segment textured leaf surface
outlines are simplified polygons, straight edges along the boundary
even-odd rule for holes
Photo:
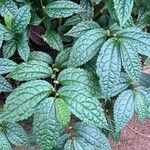
[[[0,13],[2,17],[3,15],[3,18],[6,14],[10,14],[15,15],[16,11],[18,10],[17,6],[13,0],[3,0],[1,5],[0,8]]]
[[[137,52],[136,52],[134,47],[131,43],[127,42],[122,42],[120,45],[121,53],[122,63],[125,70],[130,78],[137,81],[140,79],[141,73],[141,62],[140,57],[139,57]]]
[[[26,6],[20,7],[19,9],[16,13],[12,22],[12,31],[16,33],[20,33],[24,32],[26,28],[29,23],[31,17],[30,8],[28,5]]]
[[[12,89],[12,87],[9,83],[4,77],[0,76],[0,92],[10,92]]]
[[[92,20],[92,18],[94,15],[94,9],[92,4],[91,1],[83,0],[80,1],[80,6],[85,10],[81,13],[81,17],[84,19],[82,20]]]
[[[124,38],[122,39],[126,42],[127,42],[131,43],[134,46],[138,53],[142,54],[143,55],[150,56],[150,34],[148,33],[143,32],[140,30],[136,28],[128,28],[123,30],[122,30],[117,33],[119,38]]]
[[[55,1],[50,3],[51,4],[48,4],[44,10],[46,14],[50,17],[57,18],[67,17],[72,15],[76,13],[82,12],[83,10],[79,5],[73,2],[69,1],[62,0],[62,1],[60,0],[59,1]]]
[[[57,80],[63,85],[71,85],[76,84],[74,85],[78,84],[79,86],[79,84],[83,85],[83,88],[88,92],[95,96],[96,95],[97,97],[101,96],[100,93],[99,89],[100,89],[98,82],[98,78],[93,74],[89,72],[82,69],[73,68],[69,68],[64,70],[58,75],[58,76]]]
[[[57,117],[57,118],[61,125],[65,127],[67,127],[69,125],[71,116],[71,113],[66,104],[62,99],[58,98],[55,100],[56,111]]]
[[[49,64],[52,64],[53,60],[51,56],[44,52],[40,51],[34,51],[30,53],[28,61],[29,59],[29,61],[32,60],[42,61]]]
[[[42,150],[48,150],[53,149],[54,146],[56,146],[56,141],[59,135],[59,127],[58,122],[56,116],[56,112],[54,102],[54,98],[47,98],[41,102],[37,108],[35,112],[34,119],[34,131],[36,135],[37,139],[37,141],[40,145]]]
[[[100,26],[98,25],[99,24],[93,21],[85,21],[83,22],[82,22],[73,27],[72,29],[68,31],[65,35],[75,37],[79,37],[88,31],[93,29],[100,28]]]
[[[15,123],[9,123],[6,125],[6,129],[5,133],[9,141],[13,144],[17,146],[21,146],[29,144],[28,143],[28,137],[25,131],[19,124]]]
[[[60,51],[63,50],[63,45],[62,40],[59,34],[58,34],[53,30],[48,29],[45,33],[43,37],[44,38],[44,42],[45,40],[49,45],[51,47],[56,50]]]
[[[68,64],[69,56],[71,48],[67,48],[65,49],[58,54],[55,60],[55,65],[58,67],[62,68],[66,68]]]
[[[13,36],[13,35],[10,30],[5,27],[4,25],[0,24],[0,31],[3,32],[3,40],[7,40],[6,41],[11,39]]]
[[[16,42],[13,40],[11,40],[7,42],[3,45],[3,57],[5,58],[9,58],[10,57],[15,53],[16,49]]]
[[[134,111],[134,96],[133,91],[129,90],[125,90],[127,91],[124,91],[118,96],[116,102],[115,100],[114,111],[114,118],[116,126],[116,130],[119,131],[121,131],[131,119],[133,115]]]
[[[30,53],[30,49],[28,43],[29,42],[25,39],[27,38],[23,36],[18,42],[17,45],[17,49],[20,56],[24,61],[27,61]]]
[[[47,82],[43,80],[33,80],[35,81],[30,81],[22,84],[13,91],[7,98],[6,103],[4,107],[4,118],[8,120],[6,121],[17,121],[25,119],[31,116],[33,113],[37,104],[45,98],[51,93],[53,88],[52,85]]]
[[[37,61],[33,60],[34,61],[25,62],[21,64],[9,74],[9,77],[13,78],[13,79],[21,81],[30,80],[36,79],[49,77],[51,76],[53,72],[51,68],[49,67],[47,63],[41,61]]]
[[[11,60],[4,58],[0,58],[0,74],[5,74],[10,72],[14,70],[17,66],[17,64]]]
[[[2,47],[3,41],[3,32],[0,32],[0,47]]]
[[[116,14],[119,20],[120,25],[123,26],[129,18],[131,15],[132,10],[134,1],[132,0],[113,0],[114,4],[114,9],[115,7]]]
[[[108,128],[108,125],[102,108],[97,98],[91,96],[83,87],[84,86],[78,85],[74,85],[72,86],[65,86],[61,88],[58,92],[60,94],[60,98],[61,98],[65,101],[69,108],[72,112],[75,115],[80,119],[91,124],[93,124],[101,128]]]
[[[147,105],[145,97],[143,96],[144,95],[138,92],[136,92],[135,99],[135,110],[138,116],[139,120],[143,123],[145,120],[147,116],[148,112],[148,105]]]
[[[76,67],[86,63],[88,61],[97,54],[98,51],[100,50],[101,46],[106,39],[106,32],[101,29],[94,29],[89,31],[88,31],[79,38],[75,43],[71,50],[69,61],[69,66]]]
[[[107,139],[105,136],[98,128],[94,127],[82,122],[80,122],[76,123],[73,127],[75,130],[77,135],[82,137],[86,140],[93,146],[95,146],[95,149],[97,150],[101,149],[99,150],[111,150],[111,148]]]
[[[4,133],[1,132],[0,135],[0,150],[12,150],[12,149],[9,142],[6,137]]]
[[[102,90],[104,94],[104,95],[108,96],[112,94],[112,89],[116,82],[117,82],[120,75],[121,67],[121,60],[119,51],[117,43],[114,43],[113,39],[109,39],[102,47],[99,54],[97,61],[97,75],[99,76],[100,80],[100,85]]]

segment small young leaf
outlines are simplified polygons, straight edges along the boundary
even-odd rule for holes
[[[112,41],[115,39],[109,39],[102,47],[97,60],[97,75],[99,76],[100,80],[100,84],[102,91],[105,96],[108,96],[112,94],[112,89],[117,81],[120,75],[121,67],[121,60],[119,50],[119,45],[118,47],[117,43],[113,43],[116,41]]]
[[[129,90],[125,90],[127,91],[124,91],[118,96],[116,102],[115,100],[114,111],[114,118],[116,127],[116,131],[120,132],[126,125],[131,119],[134,113],[134,95],[133,91]]]
[[[0,74],[5,74],[10,72],[14,70],[17,66],[17,64],[11,60],[4,58],[0,58]]]
[[[79,38],[75,43],[71,50],[70,55],[69,62],[69,66],[74,67],[76,67],[84,64],[97,54],[98,51],[100,50],[101,46],[106,39],[107,35],[107,34],[104,30],[100,29],[95,29],[88,31]]]
[[[12,121],[13,122],[23,120],[31,116],[33,113],[37,104],[45,98],[49,96],[49,95],[52,91],[53,88],[51,84],[43,80],[33,80],[35,81],[30,81],[22,84],[15,89],[7,98],[4,108],[4,115],[3,113],[4,118],[8,121]]]
[[[48,29],[45,33],[43,37],[44,38],[44,42],[45,40],[49,45],[51,47],[56,50],[61,51],[63,50],[63,45],[61,37],[58,35],[60,34],[58,34],[53,30]]]
[[[68,31],[65,35],[75,37],[79,37],[84,34],[88,31],[93,29],[100,28],[100,26],[98,25],[99,24],[93,21],[85,21],[83,22],[82,22],[73,27],[72,29]]]
[[[56,142],[59,135],[59,127],[60,129],[56,116],[56,112],[54,102],[54,98],[50,97],[45,99],[40,103],[35,111],[34,116],[34,131],[36,135],[37,139],[37,141],[40,145],[42,150],[50,150],[54,147],[56,146]]]
[[[57,0],[59,1],[54,1],[48,4],[44,10],[46,14],[50,17],[57,18],[67,17],[72,15],[76,13],[82,12],[83,10],[79,5],[73,2],[69,1],[61,0]]]
[[[16,41],[14,40],[9,40],[11,41],[6,41],[8,42],[4,43],[3,47],[2,51],[3,49],[3,56],[4,58],[8,58],[12,56],[15,52],[17,47],[16,46]]]
[[[60,98],[62,98],[68,106],[72,113],[78,117],[80,119],[91,124],[93,124],[101,128],[103,128],[108,129],[108,125],[102,108],[97,98],[91,96],[83,87],[79,84],[71,86],[65,86],[60,89],[59,90],[58,92],[60,96]]]
[[[31,16],[30,10],[30,6],[27,5],[27,6],[20,7],[18,11],[16,13],[13,19],[12,24],[12,31],[16,33],[22,33],[24,32],[26,28],[29,23]]]
[[[15,123],[8,123],[6,124],[6,128],[5,132],[6,136],[11,143],[17,146],[20,146],[27,145],[29,141],[28,142],[28,138],[26,132],[24,130],[19,124]]]
[[[55,101],[56,110],[57,118],[60,123],[63,127],[67,127],[69,125],[70,121],[71,113],[67,106],[63,100],[59,98],[58,97]]]
[[[47,63],[40,61],[32,60],[34,61],[25,62],[21,64],[9,74],[9,77],[13,78],[13,79],[21,81],[25,81],[37,79],[49,77],[51,76],[53,72],[51,68],[49,67]]]
[[[12,87],[6,79],[5,81],[5,78],[0,75],[0,92],[8,92],[12,91]]]
[[[119,20],[120,26],[123,26],[129,18],[130,18],[133,6],[134,1],[132,0],[113,0],[114,4],[114,9],[115,7],[116,14]]]
[[[4,133],[0,132],[0,150],[12,150],[11,146],[8,140],[7,139],[7,138]]]

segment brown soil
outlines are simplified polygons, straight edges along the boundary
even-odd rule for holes
[[[120,142],[116,143],[110,140],[110,142],[112,146],[112,150],[150,150],[150,120],[147,120],[143,123],[145,124],[141,124],[138,120],[136,116],[137,115],[134,115],[131,121],[127,127],[122,131],[121,139]]]

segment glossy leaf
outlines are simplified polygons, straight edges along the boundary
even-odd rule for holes
[[[74,67],[76,67],[84,64],[97,54],[97,53],[100,49],[102,44],[103,44],[106,39],[107,34],[104,30],[100,29],[95,29],[88,31],[79,38],[75,43],[71,50],[70,55],[69,62],[69,66]]]
[[[59,0],[58,1],[54,1],[48,4],[44,10],[46,14],[50,17],[57,18],[67,17],[72,15],[76,13],[82,12],[83,10],[79,5],[73,2],[69,1],[61,0],[63,1]]]
[[[100,80],[100,84],[103,94],[107,96],[111,95],[113,86],[114,86],[116,82],[117,82],[120,75],[121,67],[121,60],[119,50],[119,45],[116,44],[118,43],[115,43],[114,39],[109,39],[102,47],[97,60],[97,75],[99,76]]]
[[[62,98],[68,106],[72,113],[78,117],[80,119],[91,124],[93,124],[101,128],[103,128],[107,129],[108,127],[108,125],[102,108],[97,98],[91,96],[83,87],[83,86],[76,84],[78,85],[69,86],[65,86],[61,88],[58,92],[60,96],[60,98]]]
[[[17,146],[23,146],[27,145],[29,141],[28,142],[28,137],[25,131],[19,124],[15,123],[7,123],[5,133],[9,141],[13,144]]]
[[[4,77],[0,76],[0,92],[8,92],[12,91],[12,87],[9,83]]]
[[[116,127],[116,131],[118,131],[118,132],[122,130],[127,124],[131,119],[134,113],[134,95],[133,91],[129,90],[126,90],[122,92],[117,98],[114,105],[114,118]]]
[[[13,78],[13,79],[21,81],[25,81],[37,79],[49,77],[51,76],[53,72],[51,68],[49,67],[47,63],[40,61],[32,60],[34,61],[25,62],[21,64],[9,74],[9,77]]]
[[[56,50],[60,51],[63,50],[63,45],[61,37],[58,35],[60,34],[58,34],[53,30],[48,29],[45,33],[43,37],[44,41],[46,41],[49,45],[51,47]]]
[[[4,58],[0,58],[0,74],[5,74],[10,72],[14,70],[17,66],[17,65],[14,61]]]
[[[12,122],[16,121],[23,120],[31,116],[33,113],[37,104],[45,98],[49,96],[49,95],[52,91],[53,88],[51,84],[43,80],[33,80],[35,81],[30,81],[22,84],[15,89],[7,98],[4,108],[4,118],[8,121],[12,121]]]
[[[30,8],[28,5],[26,6],[20,7],[19,9],[16,13],[12,22],[12,31],[16,33],[20,33],[24,32],[26,28],[29,23],[31,17]]]
[[[38,105],[38,106],[34,114],[34,131],[36,135],[37,139],[37,141],[40,145],[41,149],[45,150],[49,150],[53,149],[54,146],[56,146],[56,141],[59,135],[59,125],[56,116],[56,112],[54,102],[54,98],[48,98],[44,100]]]

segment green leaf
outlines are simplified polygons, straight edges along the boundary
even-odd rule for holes
[[[7,41],[11,39],[13,36],[13,35],[9,29],[4,26],[5,25],[0,24],[0,30],[2,34],[3,32],[3,40]]]
[[[15,14],[18,10],[17,6],[13,0],[3,0],[1,5],[0,8],[0,13],[2,17],[3,15],[3,18],[6,14],[10,14],[15,15]]]
[[[49,150],[53,149],[54,146],[56,146],[56,142],[59,135],[59,125],[56,116],[56,112],[54,102],[54,98],[51,97],[44,100],[39,104],[35,112],[34,117],[34,131],[36,135],[38,144],[42,147],[40,148],[44,150]]]
[[[58,97],[55,101],[56,110],[57,118],[60,123],[63,127],[67,127],[69,125],[71,116],[71,113],[67,106],[63,100],[59,98]]]
[[[46,14],[50,17],[57,18],[68,17],[76,13],[82,12],[83,10],[79,5],[73,2],[69,1],[62,0],[62,1],[60,0],[59,1],[55,1],[48,4],[44,10]]]
[[[55,66],[61,68],[67,68],[69,57],[71,48],[67,48],[65,49],[58,54],[55,60]]]
[[[136,52],[134,47],[131,42],[124,41],[124,43],[123,41],[120,45],[121,53],[122,62],[123,66],[129,77],[133,80],[139,81],[140,80],[141,72],[141,61],[139,56],[137,52]]]
[[[0,92],[8,92],[12,91],[12,87],[6,79],[5,81],[5,78],[0,75]]]
[[[84,89],[87,89],[85,90],[95,96],[95,95],[98,97],[102,96],[100,94],[99,88],[100,89],[98,82],[98,78],[93,74],[89,72],[79,68],[78,69],[76,68],[67,68],[69,69],[64,69],[58,76],[57,80],[63,85],[81,85],[79,84],[83,85]]]
[[[61,135],[60,134],[57,140],[57,148],[59,149],[63,149],[65,144],[69,138],[69,136],[66,132],[65,134]]]
[[[120,75],[121,67],[121,60],[119,50],[119,45],[116,43],[115,43],[114,39],[111,38],[106,42],[105,43],[102,47],[97,60],[97,75],[99,76],[100,80],[100,84],[102,91],[105,96],[108,96],[112,94],[112,90],[116,82],[117,82]]]
[[[51,64],[53,63],[53,60],[51,56],[44,52],[40,51],[34,51],[30,53],[28,61],[29,59],[29,61],[33,60],[42,61],[46,63]]]
[[[83,138],[93,146],[95,146],[95,150],[111,150],[111,148],[109,144],[108,140],[104,134],[102,133],[100,129],[93,126],[91,126],[88,124],[82,122],[78,122],[72,127],[74,128],[77,135]]]
[[[27,41],[25,36],[24,36],[22,37],[21,38],[18,42],[17,45],[17,50],[21,58],[25,61],[27,61],[29,57],[30,51],[30,49],[28,43],[28,39]]]
[[[120,26],[123,26],[129,18],[130,18],[133,6],[134,1],[132,0],[113,0],[114,4],[114,9],[115,7],[116,14],[119,20]]]
[[[135,112],[136,112],[141,123],[143,123],[147,117],[148,111],[148,106],[146,102],[145,96],[142,94],[138,92],[136,92],[135,97]]]
[[[51,47],[56,50],[61,51],[63,50],[63,45],[62,40],[59,34],[58,34],[53,30],[47,29],[49,30],[46,30],[45,34],[43,36],[44,41],[46,41],[49,45]]]
[[[0,58],[0,74],[5,74],[10,72],[14,70],[17,66],[17,64],[11,60],[4,58]]]
[[[0,32],[0,49],[2,47],[3,41],[3,32]]]
[[[93,124],[101,128],[103,128],[108,129],[108,125],[102,108],[97,98],[94,97],[89,94],[89,92],[87,92],[83,86],[77,84],[75,85],[65,86],[60,89],[59,89],[58,93],[59,93],[61,99],[63,99],[68,106],[72,113],[78,117],[80,119],[91,124]]]
[[[99,4],[101,1],[102,0],[90,0],[95,4]]]
[[[85,138],[80,137],[76,137],[73,139],[71,139],[67,141],[64,147],[64,150],[95,150],[95,147],[93,146],[84,139]]]
[[[13,19],[12,24],[12,31],[16,33],[22,33],[24,32],[26,28],[29,23],[31,17],[30,8],[28,5],[26,6],[20,7],[18,11],[16,13]]]
[[[0,150],[12,150],[11,146],[4,133],[0,132]]]
[[[52,69],[49,67],[47,63],[40,61],[32,60],[34,61],[25,62],[21,64],[9,74],[9,77],[13,78],[13,79],[21,81],[25,81],[37,79],[42,78],[50,77],[53,73]]]
[[[5,132],[6,136],[10,142],[14,145],[19,146],[27,145],[29,141],[28,142],[28,138],[26,132],[24,130],[19,124],[15,123],[7,123]]]
[[[104,30],[100,29],[95,29],[88,31],[79,38],[75,43],[72,49],[71,50],[69,61],[69,66],[74,67],[76,67],[84,64],[90,60],[91,58],[95,56],[100,49],[102,44],[103,44],[106,39],[107,35],[107,34]]]
[[[80,6],[85,10],[81,13],[81,17],[84,19],[82,20],[92,20],[92,18],[94,15],[94,7],[92,5],[91,1],[85,0],[81,0],[80,2]]]
[[[7,98],[6,102],[4,106],[4,116],[5,120],[15,122],[13,121],[18,121],[23,120],[31,116],[33,113],[37,104],[45,98],[49,96],[49,95],[52,91],[53,88],[51,84],[46,81],[42,80],[33,80],[35,81],[30,81],[22,84],[15,89]]]
[[[65,35],[75,37],[79,37],[84,34],[88,31],[93,29],[100,28],[99,24],[93,21],[86,21],[82,22],[73,27],[72,29],[68,31]]]
[[[126,28],[128,29],[124,29],[120,31],[118,31],[117,36],[122,39],[123,39],[124,43],[125,42],[131,43],[129,44],[134,46],[132,47],[135,47],[136,51],[141,54],[143,55],[150,56],[150,34],[148,33],[143,32],[139,29],[135,28]]]
[[[115,100],[114,109],[114,118],[116,127],[116,131],[118,131],[118,132],[122,130],[127,124],[131,119],[134,113],[134,95],[133,91],[129,90],[125,90],[127,91],[124,91],[118,96],[116,102]]]
[[[6,41],[8,42],[4,43],[3,47],[2,51],[3,49],[3,56],[4,58],[8,58],[12,56],[15,52],[17,47],[16,46],[16,41],[14,40],[9,40],[11,41]]]

